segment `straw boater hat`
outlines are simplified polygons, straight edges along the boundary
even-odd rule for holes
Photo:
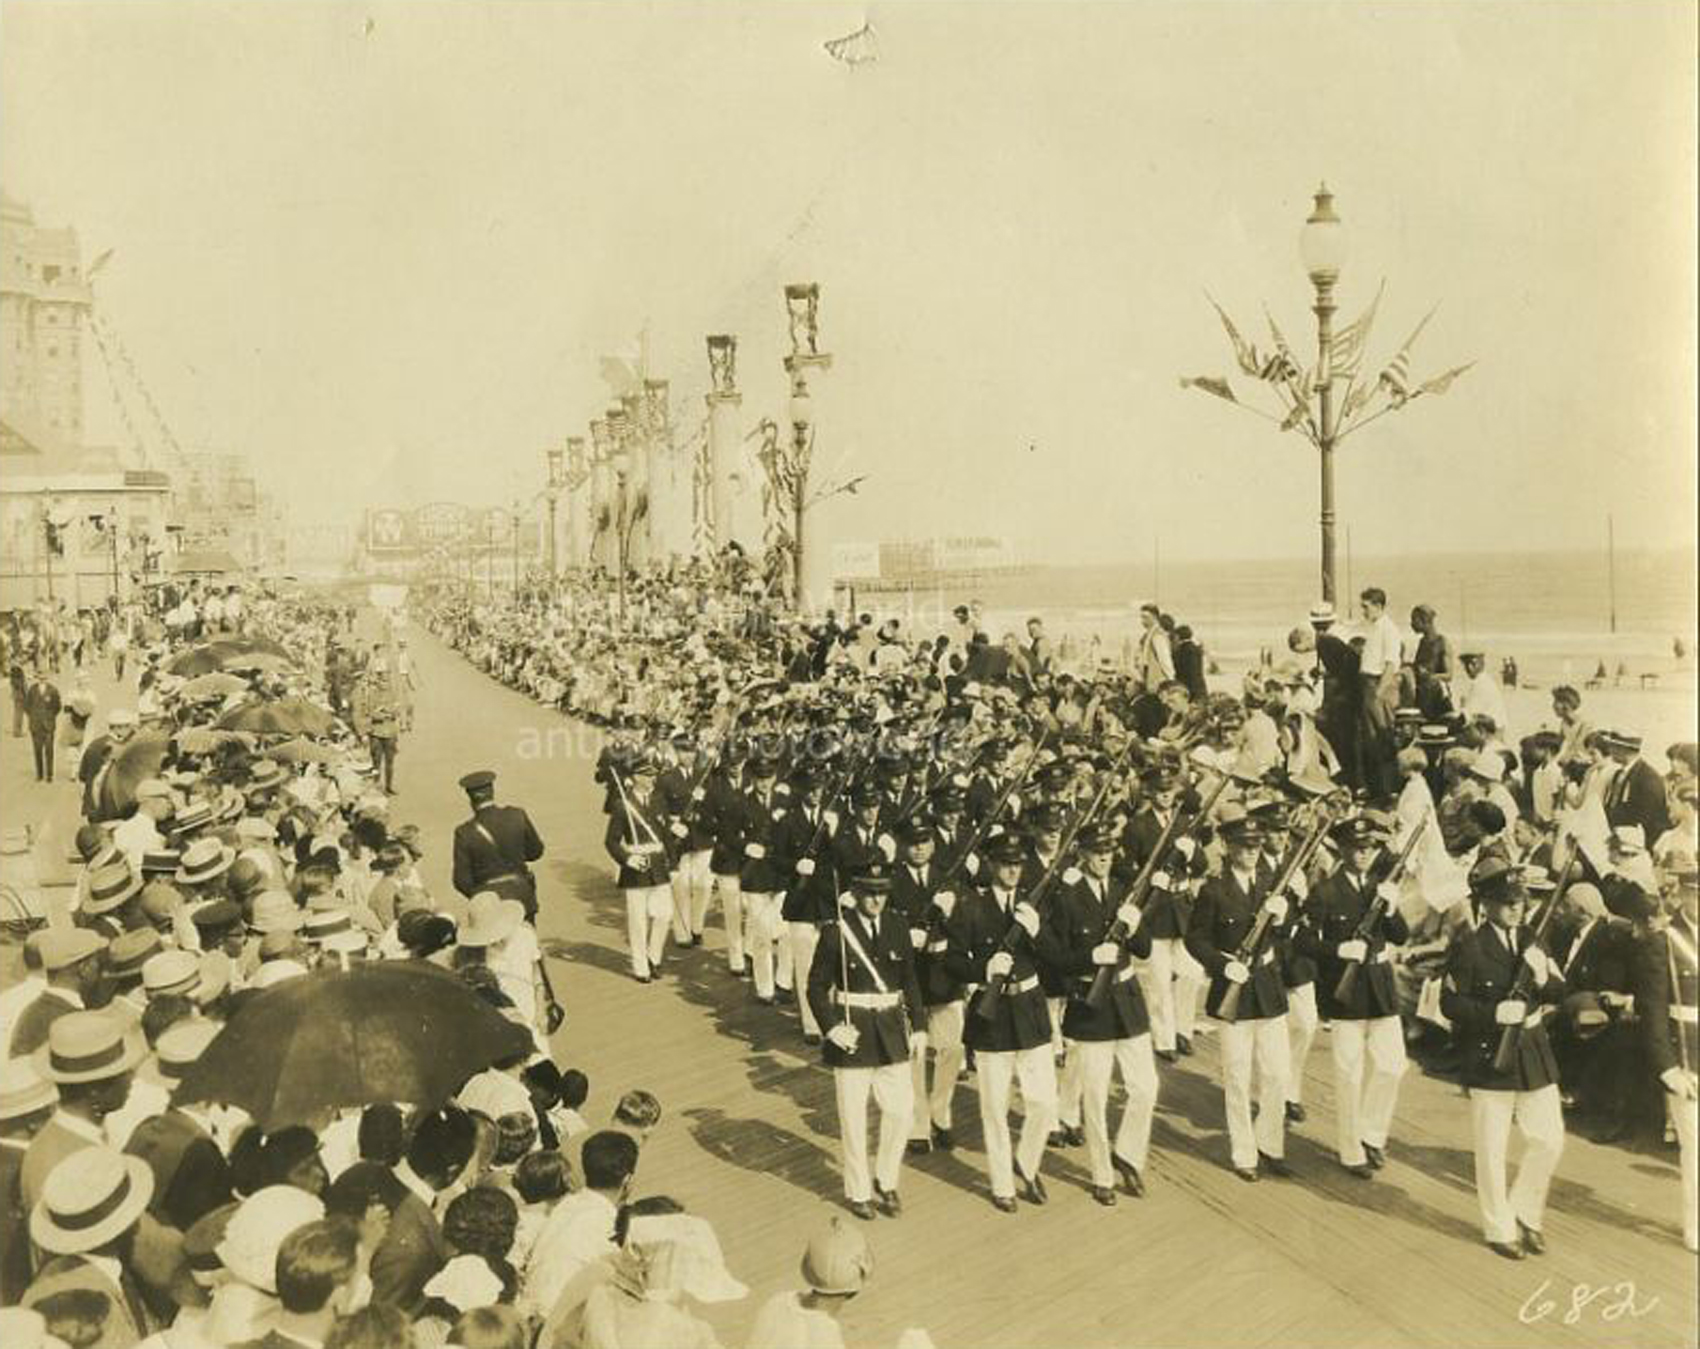
[[[261,934],[299,932],[303,925],[302,913],[295,899],[284,890],[265,890],[253,900],[249,925],[252,930]]]
[[[143,1069],[144,1075],[169,1092],[174,1090],[222,1028],[216,1023],[199,1017],[177,1022],[160,1035],[153,1057]]]
[[[475,895],[469,903],[467,918],[458,931],[457,944],[470,947],[485,947],[494,945],[511,936],[524,920],[524,906],[517,901],[503,899],[494,892],[485,891]]]
[[[249,767],[249,779],[245,786],[248,791],[268,790],[282,784],[289,776],[287,770],[277,761],[269,759],[259,759],[252,762]]]
[[[865,1236],[835,1216],[811,1238],[802,1257],[801,1268],[804,1282],[817,1293],[836,1295],[854,1294],[862,1289],[873,1272],[873,1255]]]
[[[83,910],[92,915],[104,914],[117,909],[140,892],[144,881],[123,853],[116,853],[90,867],[88,882],[88,889],[82,905]]]
[[[147,850],[142,856],[140,869],[143,877],[174,876],[181,861],[181,855],[179,851],[169,848]]]
[[[145,962],[162,949],[162,938],[152,926],[125,931],[113,939],[108,950],[107,971],[114,979],[122,982],[140,979]]]
[[[235,860],[235,851],[216,839],[208,837],[194,840],[184,849],[176,877],[177,881],[184,884],[200,884],[214,879],[228,870]]]
[[[31,1057],[8,1059],[0,1069],[0,1121],[14,1120],[54,1107],[58,1100],[57,1086],[40,1073]],[[9,1346],[10,1342],[0,1336],[0,1342]]]
[[[309,942],[334,952],[364,949],[366,943],[365,933],[355,926],[351,913],[348,909],[340,907],[308,912],[304,924],[304,935]]]
[[[48,1175],[40,1198],[30,1216],[29,1235],[37,1247],[52,1254],[77,1254],[95,1251],[116,1239],[139,1219],[153,1195],[154,1178],[146,1162],[103,1146],[82,1148],[61,1160]]]
[[[143,965],[142,973],[144,994],[150,999],[167,995],[192,995],[200,985],[201,963],[195,952],[174,949],[154,955]]]
[[[62,1015],[50,1027],[48,1041],[33,1053],[32,1062],[40,1076],[57,1084],[75,1084],[105,1080],[133,1070],[145,1055],[145,1047],[140,1036],[117,1016],[106,1012],[76,1011]]]
[[[68,968],[105,951],[109,944],[105,938],[89,929],[79,927],[66,930],[48,930],[42,936],[40,951],[44,972],[49,973]]]
[[[204,801],[197,801],[182,808],[176,812],[170,828],[170,833],[176,836],[184,835],[210,824],[214,818],[214,809]]]

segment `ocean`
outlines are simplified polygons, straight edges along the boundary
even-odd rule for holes
[[[1339,560],[1342,618],[1356,617],[1356,592],[1373,584],[1389,593],[1389,612],[1403,629],[1413,606],[1426,602],[1438,611],[1440,628],[1462,649],[1481,649],[1494,670],[1504,656],[1516,657],[1523,673],[1549,680],[1590,678],[1603,661],[1610,676],[1657,675],[1667,688],[1694,679],[1696,630],[1696,553],[1692,550],[1619,550],[1615,559],[1615,634],[1607,559],[1605,550],[1581,551],[1421,554]],[[1265,647],[1282,654],[1288,630],[1301,623],[1320,589],[1314,559],[1268,559],[1233,562],[1154,562],[1091,566],[1044,565],[986,579],[974,588],[938,587],[907,595],[858,596],[858,609],[906,616],[922,632],[944,624],[955,604],[978,598],[994,641],[1039,615],[1054,639],[1071,638],[1071,646],[1098,640],[1102,653],[1115,656],[1138,627],[1136,609],[1144,599],[1154,599],[1180,623],[1188,624],[1211,655],[1231,667],[1251,663]]]

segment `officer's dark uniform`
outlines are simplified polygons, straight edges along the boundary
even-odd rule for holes
[[[537,909],[536,881],[529,865],[542,857],[545,846],[523,808],[498,805],[488,799],[475,804],[473,818],[457,826],[453,838],[453,885],[457,892],[468,898],[486,889],[525,905],[527,921],[535,921]],[[459,783],[470,794],[482,793],[493,786],[495,774],[486,770],[467,774]]]

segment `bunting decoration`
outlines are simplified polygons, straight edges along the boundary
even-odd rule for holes
[[[1424,317],[1379,376],[1375,387],[1385,391],[1394,407],[1401,407],[1411,397],[1409,368],[1410,355],[1416,341],[1436,311],[1432,309]],[[1367,391],[1362,401],[1367,403],[1371,394]],[[1348,403],[1347,416],[1351,415],[1352,408]]]
[[[1181,377],[1180,384],[1182,388],[1196,387],[1215,396],[1235,403],[1239,402],[1226,378],[1209,376]]]

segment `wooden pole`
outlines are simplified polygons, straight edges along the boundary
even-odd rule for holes
[[[1614,635],[1617,631],[1617,618],[1615,576],[1615,555],[1614,522],[1612,514],[1608,513],[1607,518],[1608,566],[1608,575],[1609,631]]]

